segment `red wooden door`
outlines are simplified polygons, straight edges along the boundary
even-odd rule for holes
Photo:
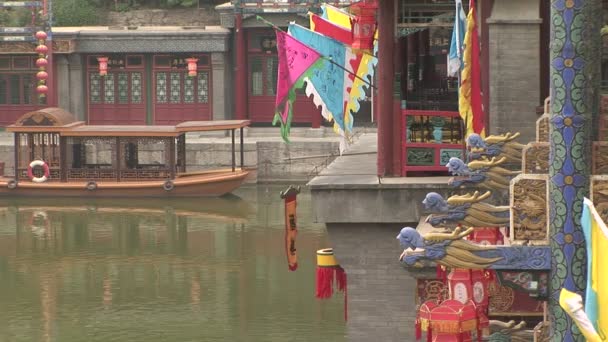
[[[154,124],[171,125],[186,121],[198,121],[211,120],[210,70],[199,70],[196,76],[190,77],[186,70],[154,71],[155,88],[154,105]]]
[[[107,75],[100,76],[95,57],[91,56],[89,60],[88,83],[88,93],[89,111],[88,120],[89,124],[108,125],[141,125],[146,124],[145,78],[143,56],[134,56],[118,57],[112,60],[122,62],[116,67],[110,66]]]

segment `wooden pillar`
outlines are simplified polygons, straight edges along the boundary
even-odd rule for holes
[[[116,172],[116,181],[120,183],[121,177],[121,162],[122,156],[121,141],[120,137],[116,137],[116,142],[115,140],[116,148],[116,164],[115,168]]]
[[[19,151],[21,147],[20,144],[20,138],[22,133],[14,133],[14,171],[14,178],[17,182],[19,179],[19,170],[18,172],[19,164]]]
[[[377,115],[378,137],[377,172],[378,176],[385,176],[391,174],[392,143],[393,106],[394,52],[394,23],[395,7],[393,1],[379,1],[378,28],[379,41],[378,44],[378,82],[377,87],[378,111]]]
[[[170,171],[171,178],[173,181],[176,177],[176,145],[175,141],[176,141],[175,137],[172,137],[168,139],[169,145],[169,156],[170,158],[169,163],[171,168]]]
[[[598,108],[601,54],[600,43],[600,29],[602,21],[601,0],[551,0],[551,28],[552,36],[550,55],[551,98],[549,191],[550,205],[550,229],[552,260],[549,307],[551,326],[551,341],[584,341],[585,339],[570,318],[563,311],[559,305],[559,294],[562,287],[585,296],[586,280],[586,253],[585,242],[580,222],[583,198],[589,196],[591,154],[591,123]]]
[[[248,105],[247,97],[248,93],[247,70],[247,49],[244,31],[242,21],[243,18],[242,13],[235,13],[235,27],[236,45],[235,50],[236,54],[235,77],[235,119],[247,119],[248,117],[247,109]]]
[[[67,157],[68,153],[67,152],[67,137],[61,137],[60,135],[59,139],[60,149],[60,163],[61,167],[60,174],[60,180],[63,182],[67,182],[68,178],[69,168],[68,170]]]

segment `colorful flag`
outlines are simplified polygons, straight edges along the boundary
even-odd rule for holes
[[[373,78],[374,67],[377,63],[377,58],[367,54],[356,54],[356,59],[351,61],[351,65],[357,77],[349,75],[353,85],[348,90],[348,98],[344,114],[344,121],[347,131],[352,131],[354,120],[351,113],[357,113],[360,108],[359,102],[366,98],[364,87],[369,86],[363,80],[370,82]],[[330,5],[325,4],[321,6],[322,10],[322,16],[311,15],[311,28],[312,30],[333,38],[349,46],[352,46],[351,20],[352,18],[350,14],[343,11]],[[377,40],[374,45],[374,51],[376,51],[377,47]],[[344,38],[348,35],[348,38]]]
[[[281,135],[285,141],[290,141],[288,140],[293,110],[293,103],[295,99],[295,89],[303,87],[303,75],[311,71],[313,66],[319,65],[322,60],[320,54],[306,45],[284,32],[275,30],[277,39],[278,69],[277,87],[275,107],[275,116],[273,120],[273,125],[280,121],[281,127]]]
[[[315,14],[311,13],[309,14],[310,24],[310,28],[311,30],[325,35],[341,42],[347,45],[352,45],[353,39],[352,33],[350,28],[343,27],[335,23],[330,22],[330,21]]]
[[[323,56],[331,59],[331,60],[324,58],[322,63],[311,74],[303,79],[307,82],[306,93],[309,97],[313,93],[313,100],[316,106],[321,106],[323,117],[329,121],[334,120],[334,131],[339,134],[345,136],[347,135],[347,127],[344,120],[345,101],[348,97],[347,88],[352,88],[352,81],[349,77],[349,72],[354,72],[349,62],[355,58],[352,49],[348,48],[340,42],[331,38],[307,29],[297,24],[291,23],[288,31],[291,36],[318,52]]]
[[[466,129],[465,136],[476,132],[485,138],[485,124],[481,88],[480,59],[480,53],[479,42],[477,33],[476,14],[474,0],[470,0],[469,7],[469,12],[467,18],[467,27],[464,40],[464,49],[463,56],[464,68],[461,74],[461,82],[459,94],[459,113],[464,122]]]
[[[351,29],[351,15],[348,13],[336,7],[324,3],[321,7],[322,13],[321,17],[322,17],[335,24],[343,27],[349,30]]]
[[[585,313],[595,328],[601,336],[608,336],[608,315],[604,313],[608,312],[608,273],[606,270],[608,263],[608,228],[594,207],[593,202],[585,197],[581,222],[586,242],[587,256],[587,283],[585,299]]]
[[[455,3],[456,7],[455,16],[450,49],[448,56],[448,68],[447,75],[453,77],[459,75],[462,68],[462,60],[463,44],[465,32],[465,25],[466,15],[462,6],[462,0],[456,0]]]

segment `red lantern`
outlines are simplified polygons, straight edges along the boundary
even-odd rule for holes
[[[186,58],[188,74],[189,77],[193,77],[197,75],[197,65],[198,59],[196,58]]]
[[[105,76],[107,75],[108,65],[108,57],[98,57],[97,60],[99,64],[99,72],[100,76]]]
[[[36,75],[37,79],[42,80],[46,80],[48,77],[48,73],[44,71],[39,71]]]
[[[35,49],[36,52],[43,55],[47,53],[48,51],[48,47],[46,45],[42,44],[39,44]]]
[[[474,231],[471,235],[470,240],[482,245],[504,245],[504,239],[501,232],[499,227],[476,227]]]
[[[456,300],[447,300],[437,304],[431,300],[423,303],[419,311],[419,319],[422,331],[427,331],[427,341],[439,342],[458,341],[467,342],[472,341],[472,336],[471,332],[478,329],[478,325],[477,310],[475,304],[470,301],[464,304]]]
[[[376,19],[376,11],[378,7],[377,0],[364,0],[356,3],[351,6],[351,12],[355,17],[351,19],[351,29],[353,40],[352,47],[354,51],[364,52],[370,54],[372,54],[374,38],[377,26]]]
[[[35,35],[36,39],[41,40],[46,40],[47,36],[46,32],[42,31],[39,31],[35,33]]]
[[[36,91],[40,94],[46,94],[48,91],[48,87],[45,85],[38,85],[36,89]]]
[[[489,300],[488,290],[489,282],[489,278],[488,271],[484,270],[454,269],[447,276],[449,286],[450,298],[465,303],[471,299],[477,306],[487,307]]]
[[[47,66],[48,64],[48,60],[45,58],[38,58],[36,61],[36,66],[43,68]]]

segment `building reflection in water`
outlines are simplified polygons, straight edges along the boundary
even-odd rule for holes
[[[314,251],[326,245],[324,228],[310,223],[309,233],[300,234],[299,251],[310,251],[309,260],[297,273],[287,271],[283,243],[281,198],[259,201],[253,206],[242,200],[200,201],[182,206],[164,203],[146,204],[98,201],[77,206],[60,203],[8,203],[0,213],[0,280],[0,328],[0,341],[9,340],[25,327],[18,327],[25,322],[39,322],[39,329],[31,327],[32,340],[53,341],[111,340],[118,333],[122,340],[155,341],[150,337],[156,330],[158,340],[233,340],[268,341],[266,334],[277,335],[275,340],[284,340],[280,335],[294,329],[311,338],[336,335],[330,340],[339,341],[343,339],[342,302],[325,304],[314,301]]]

